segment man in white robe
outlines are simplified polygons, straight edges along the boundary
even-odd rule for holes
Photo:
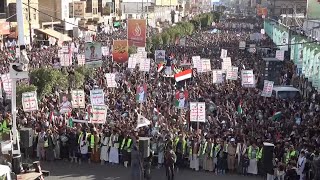
[[[104,136],[101,141],[101,147],[100,156],[101,164],[104,165],[106,161],[107,163],[109,160],[109,144],[110,136],[109,132],[106,132],[104,135]]]
[[[304,171],[305,165],[307,160],[305,156],[305,152],[303,151],[302,150],[298,159],[297,166],[297,173],[300,177],[300,180],[304,180],[306,175]]]

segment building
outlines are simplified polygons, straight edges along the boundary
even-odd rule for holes
[[[302,13],[302,14],[306,12],[307,1],[305,0],[269,0],[266,4],[268,8],[268,15],[274,19],[277,19],[280,15],[285,14],[298,14]]]
[[[34,35],[34,30],[40,28],[39,19],[39,0],[24,0],[22,1],[23,5],[24,29],[24,33],[26,41],[26,45],[30,43],[30,34],[32,38]],[[16,16],[16,0],[6,0],[6,4],[7,10],[6,9],[7,19],[10,23],[11,21],[11,27],[15,28],[17,33],[18,27],[16,21],[17,21]],[[28,7],[28,3],[30,3],[29,5]],[[29,28],[29,24],[31,25]]]

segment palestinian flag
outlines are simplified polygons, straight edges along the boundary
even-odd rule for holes
[[[274,112],[273,117],[272,115],[272,120],[275,121],[280,119],[282,115],[281,111],[277,111],[279,112]]]
[[[243,112],[242,105],[242,101],[240,101],[237,108],[237,112],[240,114],[244,113]]]
[[[164,68],[165,67],[164,64],[160,63],[162,64],[158,64],[157,72],[160,73]]]
[[[188,79],[190,79],[192,76],[192,69],[187,69],[189,70],[185,70],[181,72],[175,74],[174,77],[176,81],[177,82],[182,81]]]

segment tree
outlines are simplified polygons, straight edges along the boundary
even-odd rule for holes
[[[146,41],[146,51],[149,52],[151,51],[153,44],[152,45],[152,40],[149,36]]]
[[[52,68],[41,68],[33,70],[30,74],[30,78],[31,84],[35,85],[37,88],[37,93],[41,96],[52,93],[53,88],[57,87],[61,89],[66,90],[68,87],[68,81],[67,76],[60,71]]]
[[[18,107],[22,106],[22,93],[28,92],[32,92],[37,90],[37,87],[31,84],[32,85],[26,84],[19,84],[18,86],[17,84],[16,93],[17,97],[16,99],[16,103]]]
[[[88,79],[92,79],[94,76],[94,69],[90,67],[85,66],[82,66],[78,67],[74,70],[77,72],[83,75],[86,80]]]
[[[161,35],[163,42],[164,45],[169,45],[170,43],[170,35],[166,32],[162,33]]]
[[[137,52],[137,47],[135,46],[129,46],[128,51],[129,55],[132,54],[138,53]]]

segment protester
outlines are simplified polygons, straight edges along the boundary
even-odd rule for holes
[[[95,68],[93,77],[86,79],[83,89],[86,95],[86,109],[72,108],[72,104],[65,95],[61,104],[57,102],[63,91],[56,87],[51,94],[39,100],[39,111],[35,113],[30,113],[19,110],[19,127],[31,127],[36,131],[35,149],[40,160],[68,159],[72,162],[99,162],[103,165],[108,164],[120,164],[134,169],[132,176],[136,178],[142,175],[142,166],[137,147],[139,137],[151,137],[156,147],[158,167],[166,166],[167,174],[174,174],[173,169],[174,162],[179,169],[186,167],[196,171],[204,170],[218,174],[233,173],[237,170],[242,174],[249,174],[254,175],[263,174],[263,142],[267,141],[275,144],[274,157],[285,167],[279,168],[278,176],[282,178],[286,168],[286,178],[297,177],[302,178],[307,175],[302,165],[304,155],[315,153],[319,148],[319,135],[320,105],[319,94],[314,91],[304,91],[307,98],[288,100],[261,97],[261,91],[257,88],[246,88],[241,85],[241,79],[238,73],[236,80],[227,80],[223,78],[224,83],[212,84],[213,75],[209,72],[202,73],[194,70],[190,79],[177,82],[171,77],[164,76],[166,71],[157,72],[157,63],[152,59],[150,72],[142,73],[138,69],[128,69],[128,63],[121,64],[113,62],[110,55],[106,55],[101,67]],[[184,45],[172,44],[167,46],[161,45],[152,47],[156,50],[161,49],[166,51],[167,59],[170,54],[170,64],[180,71],[191,68],[187,66],[180,66],[180,62],[185,59],[190,64],[193,56],[210,59],[211,65],[211,70],[222,68],[220,55],[221,49],[227,49],[227,55],[232,59],[232,66],[238,67],[240,71],[253,69],[257,85],[262,81],[264,53],[257,48],[254,53],[239,49],[239,41],[245,41],[248,45],[253,43],[257,46],[274,48],[274,45],[268,37],[263,37],[258,41],[250,40],[250,34],[260,32],[262,25],[261,19],[247,18],[230,18],[223,22],[218,23],[209,30],[200,30],[187,37]],[[31,68],[48,67],[54,67],[60,70],[72,72],[77,65],[77,58],[69,68],[62,67],[53,59],[57,58],[59,47],[54,45],[49,47],[34,48],[29,52]],[[108,111],[105,123],[100,125],[73,121],[77,119],[87,121],[86,115],[90,102],[90,90],[100,88],[105,92],[104,104],[108,105]],[[189,102],[205,102],[206,107],[205,122],[195,123],[190,121]],[[111,46],[112,39],[126,39],[126,28],[108,33],[101,33],[96,35],[95,40],[101,42],[105,46]],[[290,73],[296,72],[291,62],[285,61],[283,77],[286,82],[297,81],[297,85],[302,87],[303,80],[295,75],[291,77]],[[6,48],[0,55],[3,60],[0,64],[1,74],[8,73],[9,57],[4,55],[9,53],[10,48]],[[146,84],[147,88],[141,91],[146,98],[143,103],[136,101],[135,87],[142,87],[141,83]],[[107,87],[106,73],[116,73],[116,88]],[[137,116],[142,114],[151,124],[137,128]],[[84,39],[73,39],[80,54],[84,51]],[[315,177],[319,176],[319,161],[314,158],[312,162]],[[281,112],[281,118],[274,121],[272,117],[274,112]],[[184,106],[176,105],[181,94]],[[177,155],[172,162],[169,157],[168,153]],[[302,123],[296,123],[296,118],[300,118]],[[218,29],[217,33],[211,33],[214,28]],[[74,85],[71,79],[70,86]]]

